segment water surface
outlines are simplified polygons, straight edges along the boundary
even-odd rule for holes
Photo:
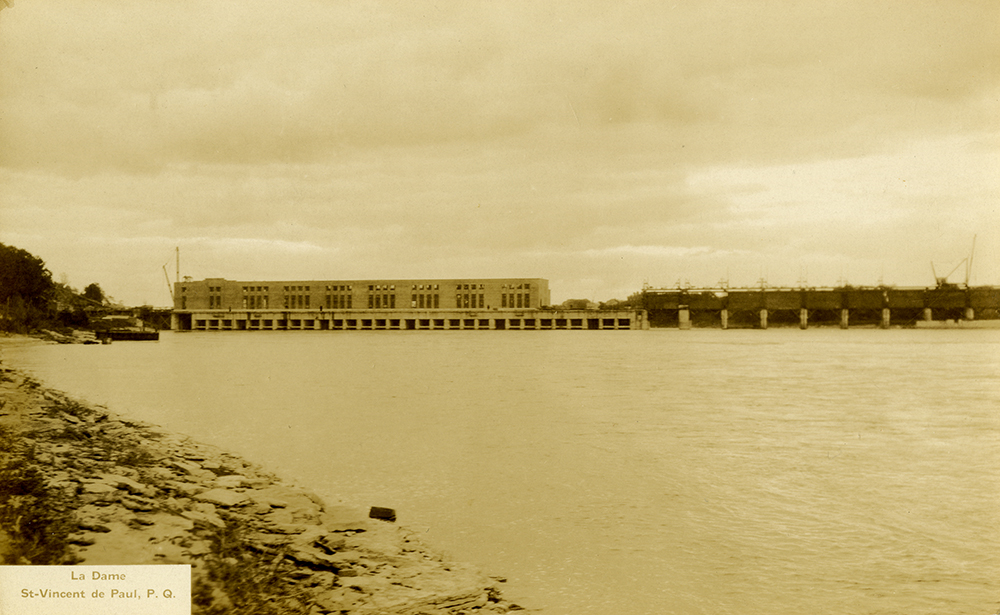
[[[249,332],[165,333],[158,343],[118,342],[109,346],[5,347],[3,358],[63,390],[240,453],[335,500],[397,508],[401,523],[419,531],[430,545],[509,580],[506,596],[548,614],[785,614],[820,613],[995,614],[1000,601],[1000,331],[818,330],[750,331],[625,331]]]

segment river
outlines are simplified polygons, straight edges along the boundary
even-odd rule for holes
[[[508,580],[504,596],[547,615],[679,614],[686,615],[844,613],[985,615],[1000,607],[1000,331],[771,330],[292,332],[165,332],[159,342],[119,342],[106,346],[15,345],[3,348],[7,364],[27,370],[47,384],[129,416],[153,422],[243,455],[336,501],[392,507],[430,546]]]

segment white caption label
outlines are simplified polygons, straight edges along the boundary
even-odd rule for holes
[[[191,615],[191,565],[124,565],[119,566],[0,566],[0,612],[4,615],[103,615],[133,613],[145,615]]]

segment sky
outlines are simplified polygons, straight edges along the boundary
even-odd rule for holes
[[[179,248],[181,277],[261,280],[538,277],[549,279],[553,300],[624,298],[647,285],[654,287],[891,285],[934,286],[933,271],[964,283],[969,256],[971,284],[1000,284],[1000,4],[994,0],[890,1],[486,1],[186,0],[0,0],[0,242],[27,250],[45,260],[55,279],[80,289],[93,282],[124,304],[168,306]]]

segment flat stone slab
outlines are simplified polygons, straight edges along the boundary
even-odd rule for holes
[[[227,507],[235,506],[250,501],[250,499],[246,494],[227,489],[217,488],[193,495],[193,499],[214,504],[218,506]]]

